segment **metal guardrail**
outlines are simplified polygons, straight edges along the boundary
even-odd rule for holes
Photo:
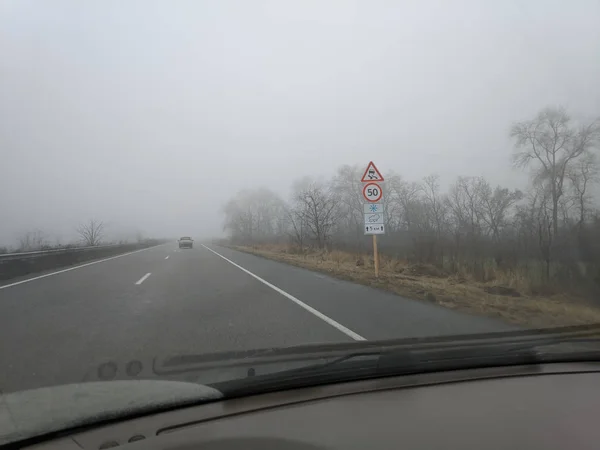
[[[0,254],[0,260],[14,259],[29,258],[42,256],[59,253],[64,253],[85,251],[98,250],[122,246],[127,244],[111,244],[109,245],[96,246],[80,247],[72,247],[58,248],[45,250],[25,252],[8,253]]]
[[[166,241],[160,240],[150,240],[146,242],[125,244],[116,244],[88,247],[77,247],[53,249],[38,251],[0,254],[0,281],[7,280],[26,275],[83,263],[94,260],[114,256],[119,254],[159,245]]]

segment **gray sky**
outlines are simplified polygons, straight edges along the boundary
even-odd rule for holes
[[[483,175],[494,183],[522,187],[526,176],[509,168],[510,143],[507,134],[511,121],[529,118],[546,105],[564,104],[573,114],[585,117],[600,114],[600,1],[550,1],[325,1],[159,1],[0,0],[0,242],[12,242],[21,231],[40,227],[52,237],[70,238],[77,223],[93,216],[109,222],[114,234],[126,234],[140,228],[150,235],[208,235],[221,232],[220,206],[238,189],[267,185],[287,196],[293,179],[306,175],[330,176],[340,164],[365,164],[372,158],[384,174],[391,169],[412,180],[437,171],[446,182],[459,175]]]

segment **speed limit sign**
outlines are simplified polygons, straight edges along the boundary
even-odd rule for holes
[[[363,189],[363,195],[365,199],[369,202],[378,202],[382,197],[382,188],[377,184],[372,182],[365,185]]]

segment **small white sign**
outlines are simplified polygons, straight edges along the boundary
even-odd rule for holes
[[[363,210],[364,214],[377,213],[383,214],[384,210],[384,205],[381,203],[364,203],[363,206]]]
[[[384,224],[368,225],[365,224],[365,235],[372,235],[385,234],[384,228]]]
[[[364,224],[367,225],[383,224],[384,223],[384,219],[383,214],[379,213],[370,213],[368,214],[364,214]]]

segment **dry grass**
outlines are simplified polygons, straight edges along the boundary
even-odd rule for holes
[[[546,296],[533,295],[521,292],[521,297],[488,294],[483,289],[500,283],[483,283],[472,280],[467,274],[449,276],[430,266],[423,265],[411,266],[407,262],[384,256],[380,259],[380,278],[375,278],[372,256],[355,254],[339,251],[303,251],[284,245],[263,245],[249,247],[236,245],[235,249],[260,256],[328,274],[335,277],[386,290],[413,299],[434,302],[441,306],[477,315],[499,318],[514,324],[530,327],[546,327],[595,323],[600,322],[600,309],[589,305],[579,299],[561,294]],[[520,284],[512,280],[502,280],[504,286],[513,287]]]

